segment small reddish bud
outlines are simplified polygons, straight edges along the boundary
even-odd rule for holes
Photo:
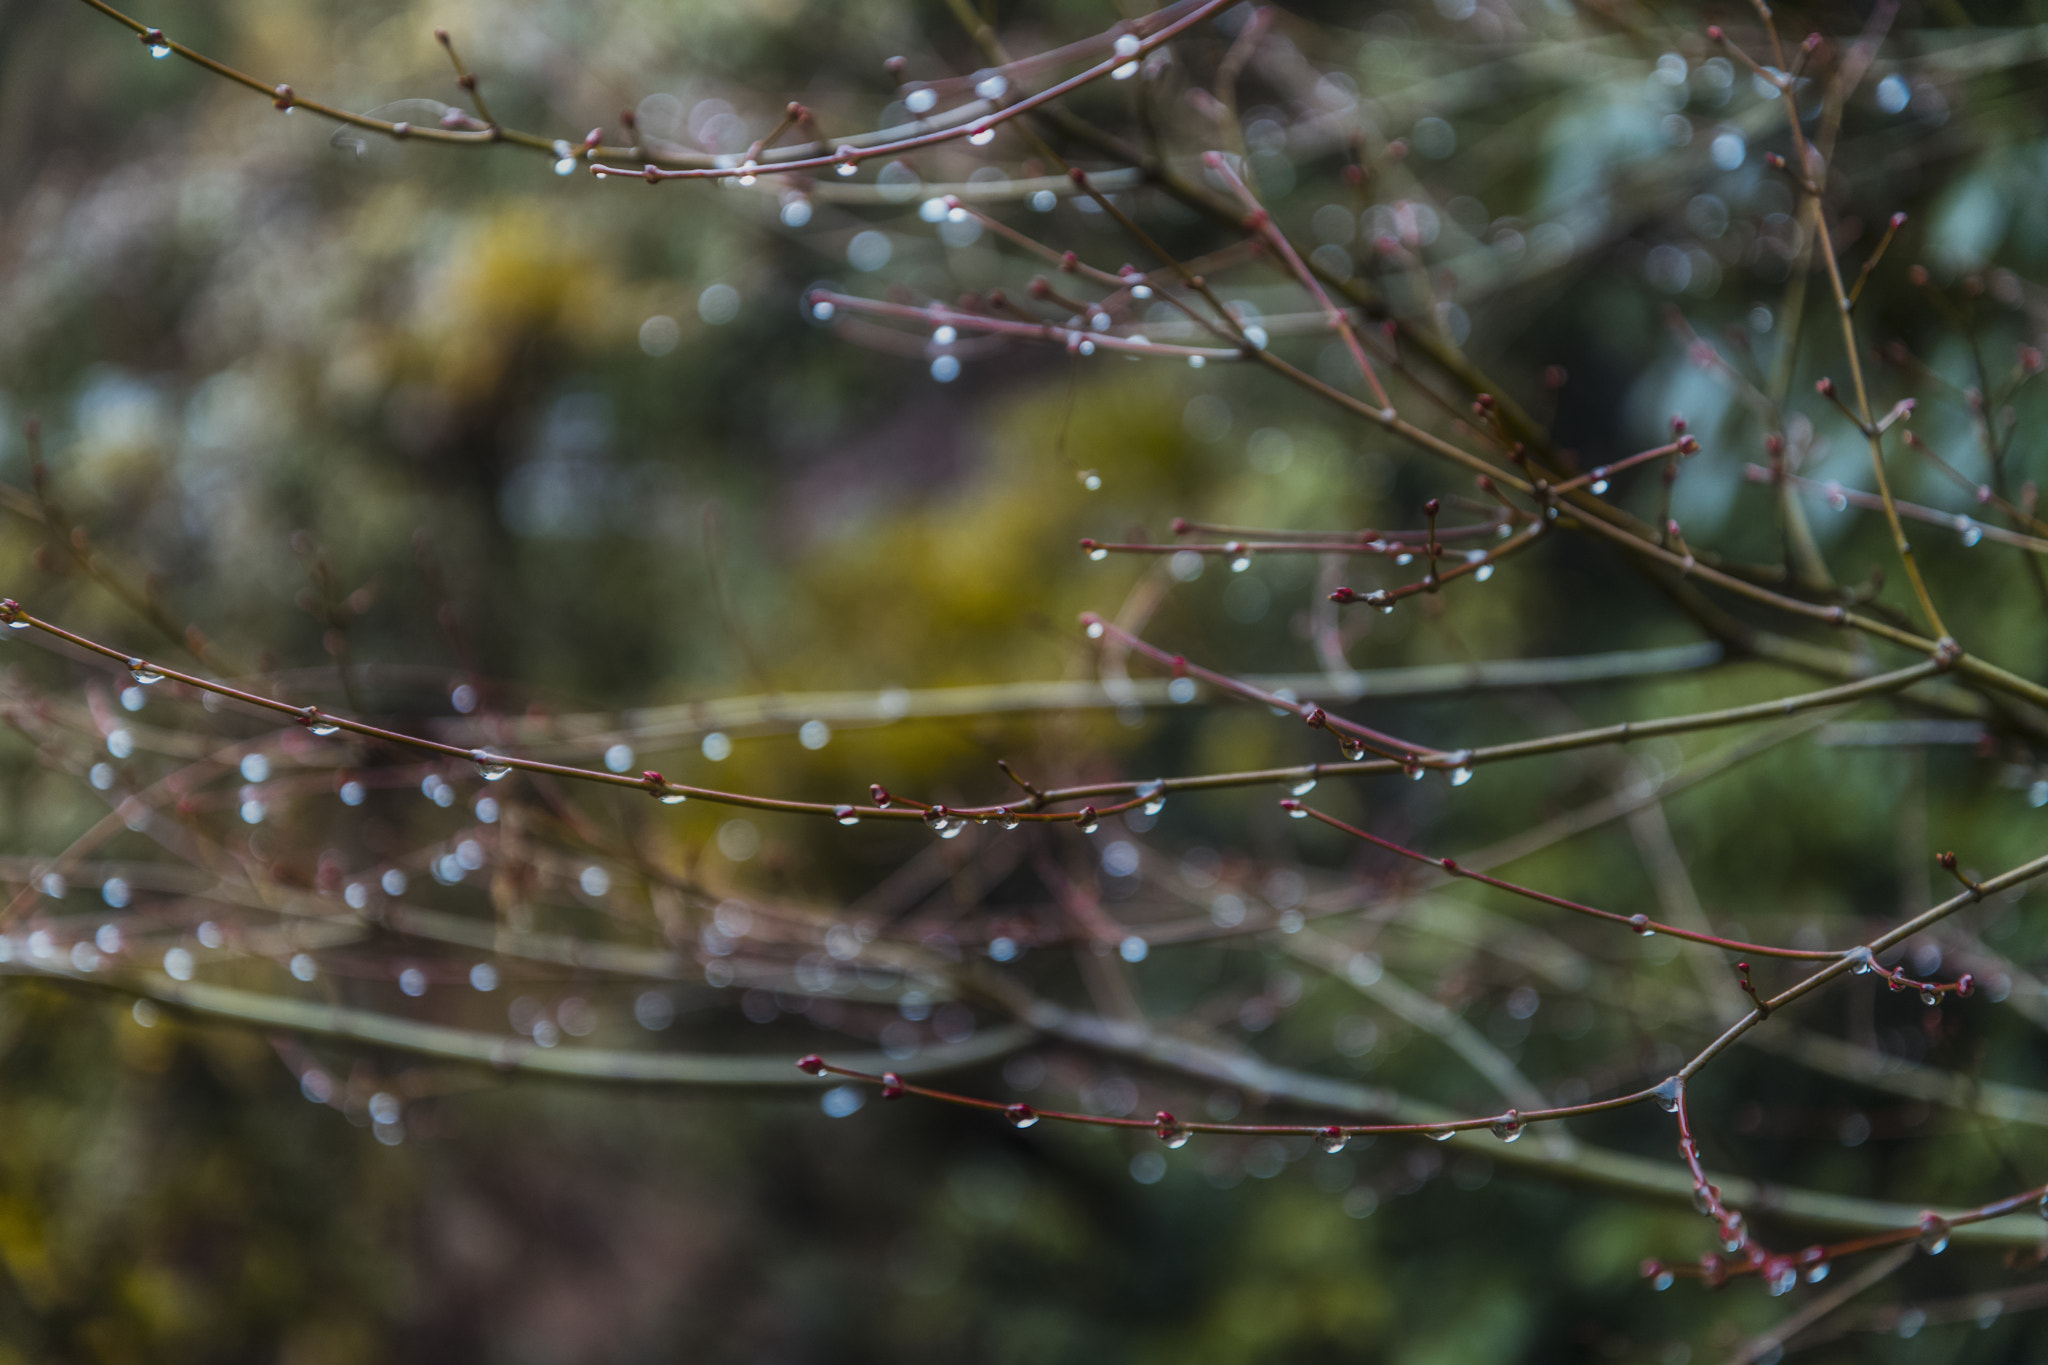
[[[1774,457],[1781,456],[1784,452],[1786,445],[1784,437],[1780,434],[1775,432],[1767,435],[1764,442],[1767,453]]]
[[[1294,798],[1284,798],[1279,803],[1280,809],[1291,812],[1302,809],[1302,802]]]
[[[281,110],[289,110],[295,104],[295,96],[292,87],[288,84],[280,84],[274,88],[273,106]]]
[[[1803,43],[1804,49],[1809,53],[1816,51],[1821,46],[1822,37],[1819,33],[1815,32],[1809,34]]]
[[[1895,231],[1904,226],[1908,219],[1908,215],[1902,211],[1893,214],[1889,221],[1890,227]]]
[[[1329,594],[1329,601],[1340,603],[1348,603],[1356,600],[1357,596],[1355,590],[1347,586],[1340,586]]]
[[[1070,250],[1062,254],[1060,268],[1063,272],[1072,273],[1078,271],[1078,256],[1076,252]]]
[[[888,809],[892,804],[893,798],[890,792],[879,784],[871,784],[870,789],[871,799],[879,809]]]
[[[1957,866],[1957,857],[1952,851],[1945,851],[1936,855],[1936,861],[1943,869],[1953,872]]]
[[[1679,453],[1688,455],[1699,452],[1700,445],[1696,438],[1686,434],[1677,443]]]
[[[821,1057],[815,1054],[809,1054],[799,1059],[796,1064],[799,1069],[811,1075],[823,1075],[826,1069],[826,1064]]]
[[[1543,381],[1546,387],[1554,390],[1561,388],[1568,382],[1568,373],[1565,367],[1553,364],[1546,367],[1544,372]]]
[[[637,129],[637,113],[632,108],[622,108],[619,113],[618,120],[624,128],[630,132]]]
[[[1682,414],[1674,413],[1670,420],[1670,427],[1674,436],[1682,435],[1688,430],[1688,423]]]
[[[1440,860],[1441,865],[1446,872],[1456,873],[1460,871],[1459,865],[1453,858],[1445,857]]]
[[[1718,25],[1711,25],[1706,28],[1706,33],[1710,40],[1718,43],[1725,42],[1725,33]],[[1646,1263],[1647,1266],[1655,1263]]]
[[[666,781],[663,775],[657,770],[644,770],[641,776],[643,783],[651,788],[658,789],[666,787]]]
[[[1440,500],[1432,498],[1425,502],[1423,510],[1428,517],[1435,518],[1440,512]]]
[[[2043,353],[2037,348],[2030,346],[2021,346],[2018,353],[2020,367],[2026,374],[2037,374],[2044,368]]]
[[[1487,475],[1478,475],[1475,481],[1480,491],[1490,494],[1496,493],[1497,489],[1495,482]]]
[[[1185,518],[1175,517],[1171,524],[1171,529],[1176,534],[1185,534],[1189,529],[1190,524]]]
[[[1917,287],[1925,287],[1929,279],[1928,273],[1924,266],[1919,264],[1913,264],[1908,271],[1908,278],[1910,283]]]
[[[1085,550],[1092,550],[1097,548],[1098,542],[1090,538],[1082,538],[1079,543],[1081,548]]]
[[[1386,155],[1390,161],[1399,162],[1405,158],[1409,149],[1406,139],[1394,139],[1387,144]]]
[[[585,136],[583,143],[586,149],[599,145],[603,139],[603,128],[594,126]]]
[[[1836,392],[1831,379],[1824,377],[1816,382],[1816,390],[1821,396],[1832,398]]]
[[[1481,392],[1474,397],[1474,410],[1483,411],[1491,410],[1495,405],[1496,401],[1492,394]]]
[[[1069,179],[1076,185],[1085,187],[1088,178],[1086,172],[1078,167],[1072,167],[1068,173]]]
[[[905,1092],[904,1082],[899,1074],[892,1072],[888,1072],[883,1075],[880,1093],[883,1099],[888,1100],[900,1098]]]
[[[1966,973],[1959,977],[1955,984],[1955,992],[1958,997],[1967,998],[1973,994],[1975,986],[1973,974]]]
[[[1766,164],[1776,170],[1784,170],[1787,165],[1785,158],[1781,154],[1770,152],[1765,155]]]
[[[1313,729],[1320,729],[1325,727],[1327,720],[1326,712],[1320,707],[1313,707],[1304,718],[1306,725]]]

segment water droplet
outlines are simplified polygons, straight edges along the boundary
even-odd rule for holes
[[[838,824],[845,826],[858,825],[860,818],[855,808],[850,805],[842,804],[834,807],[834,816]]]
[[[1675,1074],[1659,1084],[1652,1093],[1658,1104],[1665,1112],[1674,1113],[1678,1110],[1683,1092],[1683,1081]]]
[[[1877,969],[1874,956],[1868,947],[1860,945],[1846,955],[1852,963],[1852,972],[1857,975],[1866,975]]]
[[[1330,1125],[1321,1129],[1316,1136],[1316,1144],[1325,1153],[1334,1155],[1344,1150],[1349,1142],[1349,1136],[1339,1125]]]
[[[512,770],[510,765],[497,756],[483,749],[472,750],[470,757],[484,780],[495,782],[509,775]]]
[[[1111,72],[1112,79],[1118,81],[1127,80],[1139,70],[1139,64],[1135,61],[1123,63]]]
[[[1105,627],[1101,621],[1097,620],[1088,622],[1085,632],[1089,639],[1101,639],[1105,632]]]
[[[1159,1139],[1170,1149],[1178,1150],[1186,1145],[1190,1139],[1191,1134],[1187,1126],[1176,1119],[1169,1111],[1158,1111],[1155,1120],[1155,1132]]]
[[[135,683],[146,686],[161,682],[165,676],[138,658],[128,660],[129,673]]]
[[[1141,47],[1141,41],[1136,35],[1126,33],[1118,36],[1114,42],[1113,51],[1117,57],[1128,58],[1136,55]]]
[[[158,42],[151,44],[148,50],[152,58],[159,59],[167,58],[173,50],[167,43]]]
[[[1504,1143],[1512,1143],[1520,1139],[1524,1131],[1524,1126],[1517,1112],[1511,1109],[1508,1113],[1491,1125],[1492,1134]]]
[[[314,708],[308,708],[304,718],[305,727],[311,734],[321,737],[327,737],[339,732],[341,726]]]
[[[1846,495],[1839,484],[1831,482],[1826,486],[1826,499],[1830,509],[1839,512],[1845,511],[1849,505]]]
[[[1481,583],[1488,581],[1494,574],[1496,566],[1490,562],[1481,565],[1475,572],[1473,576],[1474,580]]]
[[[999,809],[997,816],[998,823],[1005,830],[1013,831],[1021,825],[1021,818],[1007,806]]]
[[[1796,1286],[1799,1280],[1798,1270],[1788,1261],[1768,1263],[1763,1273],[1771,1296],[1782,1296]]]
[[[1426,773],[1424,766],[1419,763],[1412,763],[1404,766],[1404,774],[1412,781],[1421,781]]]
[[[880,1092],[882,1099],[891,1100],[899,1098],[905,1093],[905,1087],[901,1076],[893,1072],[886,1072],[882,1078]]]
[[[1431,1140],[1438,1142],[1448,1142],[1455,1134],[1456,1130],[1451,1128],[1426,1131],[1425,1135]]]
[[[1950,1237],[1949,1224],[1934,1213],[1924,1213],[1920,1220],[1921,1231],[1917,1240],[1920,1247],[1929,1255],[1939,1255],[1948,1248]]]
[[[1653,1277],[1652,1284],[1654,1291],[1660,1292],[1670,1289],[1675,1282],[1675,1275],[1670,1270],[1661,1270]]]
[[[1937,1004],[1939,999],[1938,993],[1931,988],[1920,991],[1920,1002],[1925,1006],[1933,1006]]]
[[[1632,928],[1637,935],[1647,938],[1655,935],[1655,929],[1645,914],[1638,913],[1630,917],[1629,922]]]
[[[985,146],[992,142],[994,137],[994,127],[983,125],[978,127],[968,135],[968,140],[972,146]]]
[[[1384,615],[1390,615],[1394,609],[1395,601],[1385,590],[1375,590],[1365,595],[1362,600],[1367,604],[1376,608]]]
[[[1089,550],[1088,557],[1091,561],[1099,562],[1105,560],[1108,556],[1108,550],[1102,546],[1097,546]]]
[[[685,792],[666,787],[655,792],[655,798],[660,804],[673,806],[685,803],[688,798]]]
[[[1099,827],[1099,819],[1096,812],[1092,806],[1082,807],[1075,817],[1080,830],[1084,834],[1093,834]]]
[[[1607,479],[1603,477],[1595,480],[1589,487],[1589,491],[1596,496],[1603,495],[1608,491],[1609,483]]]
[[[1290,801],[1283,803],[1290,817],[1298,820],[1308,818],[1308,811],[1297,802]]]
[[[1102,485],[1102,481],[1097,471],[1091,469],[1079,471],[1077,478],[1084,488],[1090,491],[1099,491]]]
[[[1016,1103],[1007,1107],[1003,1115],[1014,1128],[1025,1129],[1035,1125],[1039,1120],[1038,1115],[1028,1104]]]
[[[1143,812],[1148,815],[1158,815],[1165,805],[1164,783],[1162,778],[1139,784],[1134,793],[1144,800]]]
[[[1394,564],[1398,567],[1404,567],[1414,562],[1414,555],[1411,553],[1403,552],[1394,557]]]
[[[1311,776],[1293,785],[1290,790],[1293,795],[1299,797],[1310,793],[1317,787],[1317,778]]]
[[[1246,571],[1250,566],[1251,558],[1247,555],[1237,557],[1231,561],[1230,567],[1232,572],[1241,573]]]

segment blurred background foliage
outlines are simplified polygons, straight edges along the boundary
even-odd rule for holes
[[[1089,678],[1098,667],[1074,614],[1148,600],[1147,638],[1219,669],[1312,673],[1324,584],[1307,556],[1183,576],[1152,560],[1086,561],[1076,538],[1167,539],[1170,518],[1333,529],[1418,525],[1421,500],[1470,496],[1470,482],[1261,372],[986,348],[940,384],[921,335],[892,345],[806,316],[807,286],[916,299],[1023,286],[1040,267],[990,235],[920,217],[926,186],[1049,170],[1019,138],[917,154],[907,184],[606,185],[511,148],[459,151],[344,132],[146,51],[83,4],[0,1],[0,479],[16,488],[0,538],[0,585],[49,620],[141,652],[172,648],[107,583],[147,584],[174,639],[198,627],[207,665],[413,726],[459,727],[460,687],[499,717],[585,717],[724,696]],[[0,1360],[719,1360],[1717,1360],[1791,1309],[1751,1284],[1650,1294],[1637,1263],[1708,1250],[1710,1226],[1684,1210],[1516,1171],[1480,1145],[1198,1141],[1164,1162],[1149,1137],[1003,1125],[911,1102],[831,1118],[817,1100],[550,1083],[130,1009],[130,997],[21,977],[0,1002]],[[1220,117],[1197,101],[1248,12],[1194,30],[1160,71],[1083,91],[1072,107],[1118,132],[1151,127],[1174,158],[1227,146],[1317,263],[1372,276],[1397,315],[1443,334],[1587,467],[1660,442],[1677,412],[1703,440],[1672,493],[1688,541],[1746,561],[1784,562],[1779,496],[1742,473],[1782,429],[1832,572],[1907,611],[1879,516],[1831,507],[1825,484],[1868,487],[1866,453],[1811,385],[1842,362],[1789,188],[1762,160],[1785,140],[1778,106],[1701,34],[1709,21],[1756,41],[1742,7],[1516,0],[1284,5]],[[1911,217],[1860,306],[1877,403],[1917,397],[1913,429],[1972,482],[2031,508],[2040,392],[2017,384],[2048,327],[2048,31],[2039,1],[1788,6],[1787,37],[1890,30],[1843,110],[1830,210],[1852,270],[1895,210]],[[431,30],[447,27],[506,122],[573,140],[631,107],[649,135],[738,153],[800,98],[832,134],[904,121],[893,55],[915,83],[983,67],[953,11],[927,0],[442,0],[442,4],[168,0],[142,17],[203,52],[346,107],[429,124],[456,90]],[[1726,968],[1467,889],[1425,891],[1254,789],[1176,798],[1157,822],[1031,835],[1030,849],[1134,919],[1364,904],[1316,930],[1364,950],[1560,1101],[1653,1081],[1718,1031]],[[1508,876],[1631,912],[1691,896],[1727,931],[1848,942],[1941,895],[1930,854],[1951,846],[1986,874],[2039,853],[2048,778],[2024,724],[1801,728],[1635,819],[1533,850]],[[580,970],[535,975],[528,995],[591,1043],[796,1057],[848,1019],[699,968],[705,907],[745,896],[839,913],[887,902],[981,946],[1001,927],[1056,918],[1028,862],[967,838],[543,791],[528,828],[558,846],[541,926],[682,951],[693,975],[649,1008],[639,985]],[[706,746],[700,728],[632,756],[682,782],[853,801],[870,781],[947,802],[1002,800],[996,756],[1045,783],[1311,762],[1328,744],[1255,708],[1203,705],[848,726],[815,749],[773,723]],[[1696,1087],[1716,1168],[1909,1204],[1984,1200],[2046,1177],[2035,1129],[1912,1100],[1756,1050],[1730,1055]],[[1129,980],[1153,1016],[1287,1063],[1485,1113],[1498,1096],[1436,1038],[1268,933],[1157,947]],[[1634,651],[1708,636],[1601,544],[1552,536],[1483,585],[1344,621],[1351,668]],[[0,819],[13,888],[108,812],[87,772],[112,724],[134,724],[145,758],[259,735],[192,702],[153,696],[130,723],[102,673],[15,646],[8,654]],[[2007,902],[1959,916],[1913,962],[2003,984],[1961,1005],[1842,990],[1802,1009],[1798,1026],[1961,1077],[2042,1086],[2039,913]],[[1745,730],[1485,769],[1472,785],[1324,782],[1326,808],[1439,853],[1486,846],[1746,741]],[[398,789],[338,812],[330,772],[241,828],[232,772],[201,811],[236,853],[297,884],[454,846],[482,787],[463,773],[452,810]],[[1774,697],[1814,685],[1783,665],[1739,661],[1604,686],[1396,701],[1359,717],[1448,746]],[[1889,1281],[1812,1359],[2034,1360],[2039,1322],[1994,1309],[2031,1271],[1965,1247]],[[1968,529],[1986,510],[1926,460],[1900,454],[1893,487],[1962,521],[1915,530],[1935,594],[1965,644],[2032,678],[2048,666],[2040,569]],[[957,1077],[961,1089],[1112,1112],[1259,1113],[1258,1097],[1053,1047]],[[392,934],[320,978],[341,1000],[500,1031],[518,985],[407,1001],[391,974],[429,951]],[[1102,266],[1153,265],[1100,211],[1064,196],[991,202],[997,217]],[[1054,47],[1131,17],[1110,0],[989,5],[1012,52]],[[574,872],[609,837],[688,881],[681,920]],[[1118,201],[1191,256],[1233,239],[1153,189]],[[1574,1126],[1586,1140],[1676,1163],[1663,1116],[1627,1113]],[[1083,1001],[1103,970],[1051,946],[1014,964],[1048,994]],[[1292,284],[1253,265],[1218,280],[1249,317],[1303,311]],[[109,919],[83,880],[16,911],[16,931]],[[170,894],[138,901],[128,933],[191,940],[202,911]],[[289,993],[282,952],[255,950],[220,979]],[[490,920],[480,883],[430,885],[412,861],[422,900]],[[33,415],[67,536],[29,489]],[[1278,337],[1282,354],[1342,381],[1324,337]],[[1356,129],[1408,151],[1347,180]],[[1428,273],[1387,270],[1372,239],[1409,234]],[[1102,873],[1107,848],[1137,840],[1145,876]],[[1655,466],[1613,496],[1654,516]],[[1772,401],[1747,404],[1700,343]],[[161,856],[121,832],[106,857]]]

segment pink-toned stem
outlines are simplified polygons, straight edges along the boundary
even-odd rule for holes
[[[1248,226],[1269,241],[1290,270],[1320,305],[1331,327],[1338,332],[1378,401],[1384,417],[1393,418],[1395,409],[1356,333],[1345,310],[1339,309],[1275,223],[1270,213],[1257,199],[1221,153],[1211,151],[1205,155],[1205,165],[1233,191],[1249,211]]]
[[[1451,756],[1435,754],[1426,748],[1345,719],[1327,714],[1322,707],[1279,695],[1233,677],[1189,662],[1184,656],[1172,654],[1093,613],[1084,613],[1081,620],[1092,637],[1110,636],[1133,651],[1169,669],[1174,675],[1196,678],[1233,695],[1297,715],[1314,728],[1326,728],[1384,756],[1406,764],[1424,766],[1447,766]]]
[[[1989,524],[1964,514],[1952,513],[1896,499],[1893,504],[1900,517],[1951,528],[1963,534],[1975,529],[1986,539],[2013,546],[2038,554],[2048,554],[2048,541]],[[1749,463],[1744,470],[1749,482],[1763,484],[1784,483],[1797,488],[1821,493],[1831,500],[1838,498],[1848,505],[1865,510],[1884,510],[1885,503],[1878,495],[1845,488],[1835,482],[1823,482]]]
[[[1837,961],[1850,954],[1843,951],[1794,949],[1752,943],[1676,927],[1641,914],[1627,915],[1579,903],[1464,867],[1451,858],[1428,855],[1373,834],[1290,798],[1279,802],[1282,808],[1299,817],[1311,818],[1409,860],[1438,869],[1451,876],[1478,882],[1537,902],[1629,928],[1642,937],[1659,933],[1728,950],[1792,960]]]

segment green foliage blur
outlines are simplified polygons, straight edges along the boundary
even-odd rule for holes
[[[1470,479],[1262,372],[986,346],[940,383],[918,332],[891,345],[806,312],[808,287],[921,301],[1024,286],[1047,263],[918,215],[921,196],[596,180],[512,147],[460,151],[348,132],[167,59],[75,0],[0,1],[0,592],[77,632],[173,662],[190,624],[207,663],[419,728],[447,723],[458,684],[509,718],[602,715],[718,697],[1087,679],[1099,664],[1075,617],[1147,603],[1146,638],[1213,668],[1275,675],[1329,668],[1324,571],[1306,555],[1180,575],[1161,560],[1085,558],[1079,538],[1169,541],[1171,519],[1334,530],[1419,525],[1423,499],[1473,499]],[[1711,1251],[1711,1226],[1684,1207],[1533,1173],[1464,1143],[1206,1143],[1163,1155],[1148,1134],[1003,1124],[910,1101],[828,1118],[817,1098],[549,1082],[135,1008],[128,994],[20,973],[0,989],[0,1361],[1176,1361],[1714,1361],[1798,1307],[1753,1283],[1652,1293],[1637,1266]],[[1839,586],[1912,615],[1881,514],[1833,508],[1826,486],[1869,487],[1866,448],[1812,386],[1844,361],[1791,189],[1762,156],[1786,145],[1781,109],[1702,34],[1709,21],[1756,41],[1748,8],[1543,0],[1285,6],[1221,114],[1196,101],[1247,15],[1195,30],[1165,71],[1083,91],[1075,111],[1181,158],[1232,149],[1303,254],[1375,272],[1374,233],[1420,232],[1426,265],[1386,285],[1395,315],[1438,330],[1588,469],[1664,441],[1676,412],[1701,439],[1668,504],[1688,543],[1766,567],[1788,564],[1781,498],[1744,475],[1775,428],[1815,491],[1793,495]],[[1899,210],[1909,215],[1858,307],[1876,405],[1917,398],[1911,428],[1964,479],[1898,450],[1894,491],[1960,520],[1910,528],[1954,634],[2026,678],[2048,675],[2048,584],[2024,550],[1969,538],[1979,481],[2031,508],[2043,404],[2023,350],[2048,338],[2048,14],[2034,2],[1788,6],[1787,39],[1890,29],[1843,114],[1828,211],[1852,273]],[[890,56],[925,81],[984,67],[953,8],[925,0],[167,1],[137,18],[306,97],[427,124],[460,95],[432,30],[448,29],[499,118],[572,141],[630,107],[652,135],[737,153],[801,99],[832,135],[904,120]],[[2028,725],[1994,713],[1988,730],[1877,702],[1797,730],[1633,819],[1545,846],[1502,873],[1556,894],[1659,917],[1690,896],[1724,932],[1850,943],[1947,894],[1937,850],[1988,876],[2043,851],[2048,775]],[[1464,885],[1410,896],[1392,861],[1285,815],[1261,787],[1177,797],[1141,838],[1166,870],[1125,908],[1362,895],[1363,912],[1322,926],[1455,1015],[1555,1099],[1652,1083],[1719,1032],[1728,966]],[[998,757],[1045,785],[1326,760],[1326,736],[1221,702],[847,727],[814,751],[785,729],[637,754],[675,780],[817,800],[861,800],[869,782],[951,803],[1005,800]],[[1906,1206],[1979,1202],[2048,1178],[2039,1130],[1907,1098],[1755,1047],[1725,1057],[1695,1088],[1715,1169]],[[1148,1016],[1285,1064],[1485,1113],[1499,1098],[1452,1050],[1267,934],[1156,948],[1130,979]],[[1596,540],[1553,536],[1465,590],[1341,618],[1339,651],[1359,670],[1633,651],[1711,638],[1665,592]],[[988,878],[921,829],[752,816],[572,794],[582,817],[722,893],[845,908],[910,867],[961,924],[1046,913],[1027,860]],[[2004,984],[1938,1007],[1859,985],[1801,1005],[1797,1026],[1971,1081],[2047,1086],[2038,894],[1958,915],[1919,968]],[[1754,738],[1743,729],[1485,768],[1472,784],[1324,781],[1323,808],[1439,854],[1487,847]],[[0,841],[16,933],[95,909],[90,886],[36,906],[32,871],[108,814],[84,770],[35,737],[54,712],[119,716],[108,675],[13,642],[1,647]],[[1961,1244],[1884,1282],[1801,1360],[2037,1361],[2042,1319],[1981,1309],[2040,1273]],[[1784,664],[1734,659],[1713,668],[1579,688],[1486,692],[1350,708],[1374,726],[1455,746],[1768,699],[1821,685]],[[964,1092],[1113,1108],[1300,1117],[1261,1098],[1057,1046],[950,1078]],[[672,1032],[637,1027],[632,993],[584,972],[598,1043],[792,1057],[821,1044],[818,1023],[693,981]],[[1103,268],[1156,265],[1104,215],[1067,196],[989,212]],[[320,794],[233,845],[311,884],[323,857],[357,865]],[[985,15],[1019,54],[1102,32],[1136,6],[1002,0]],[[1012,134],[909,159],[926,185],[1048,172],[1039,150]],[[1664,1116],[1632,1111],[1574,1125],[1585,1141],[1677,1165]],[[1235,240],[1153,189],[1119,201],[1188,256]],[[1255,264],[1216,281],[1252,317],[1306,311],[1292,282]],[[364,1107],[301,1096],[309,1056],[360,1095],[404,1098],[402,1141]],[[429,804],[401,792],[373,828],[390,849],[445,837]],[[1346,180],[1355,117],[1406,147],[1380,180]],[[1097,878],[1095,846],[1066,831],[1032,845],[1077,881]],[[1654,518],[1664,495],[1655,465],[1615,480],[1614,501]],[[1274,350],[1342,383],[1327,336],[1276,335]],[[1087,969],[1043,949],[1045,993],[1082,1001]],[[153,698],[134,723],[157,734],[209,722]],[[664,941],[646,915],[577,930],[631,944]],[[1705,345],[1784,414],[1778,423],[1700,361]],[[396,1014],[412,1007],[382,976],[345,989]],[[496,997],[454,1007],[472,1028],[505,1028]],[[147,583],[163,632],[107,585]],[[1818,1235],[1754,1212],[1777,1246]],[[236,981],[291,986],[263,961]]]

